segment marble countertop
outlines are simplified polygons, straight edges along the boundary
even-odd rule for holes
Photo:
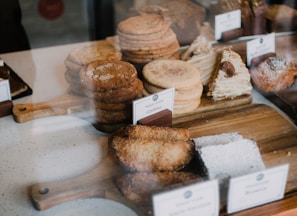
[[[61,204],[47,210],[41,211],[36,210],[33,206],[30,199],[29,193],[31,185],[41,182],[48,182],[57,181],[77,176],[91,169],[97,165],[106,154],[107,136],[94,128],[91,124],[83,120],[73,116],[58,116],[42,118],[22,123],[16,123],[11,115],[0,118],[0,132],[1,136],[0,147],[0,214],[4,216],[21,215],[36,215],[40,216],[67,215],[81,215],[83,214],[94,215],[103,208],[106,216],[111,215],[133,215],[132,211],[121,204],[112,201],[96,198],[85,200],[79,200]],[[0,56],[4,61],[16,71],[33,90],[32,95],[14,101],[15,104],[22,103],[32,103],[46,101],[64,94],[67,90],[67,84],[64,78],[65,67],[64,66],[64,60],[72,48],[86,44],[91,42],[80,43],[36,49],[25,51],[12,53],[2,54]],[[255,91],[253,91],[253,103],[263,103],[274,106],[263,97]]]

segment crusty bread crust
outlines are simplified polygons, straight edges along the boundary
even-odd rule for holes
[[[176,171],[181,169],[191,161],[194,150],[194,143],[189,138],[189,132],[185,129],[153,126],[137,125],[132,125],[121,128],[110,137],[110,143],[115,152],[115,154],[121,165],[130,171],[148,172],[153,171]]]
[[[130,139],[115,136],[112,140],[112,147],[116,150],[116,154],[120,161],[123,166],[129,170],[134,171],[142,172],[149,171],[176,171],[182,168],[189,163],[192,158],[193,142],[189,141],[177,140],[164,140],[152,139],[128,138]]]
[[[149,139],[171,140],[182,140],[186,141],[190,139],[190,134],[188,129],[184,128],[176,128],[166,127],[154,126],[136,125],[127,125],[126,127],[122,128],[121,132],[121,136],[126,137],[132,138]]]

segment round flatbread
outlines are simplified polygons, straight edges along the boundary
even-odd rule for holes
[[[141,50],[157,49],[160,48],[168,46],[174,42],[176,42],[178,43],[175,33],[170,29],[168,29],[168,31],[164,33],[165,34],[161,36],[154,39],[147,39],[146,36],[142,36],[140,40],[131,39],[127,39],[122,37],[119,38],[119,44],[122,50],[132,50],[136,51],[140,49]]]
[[[142,73],[143,77],[150,83],[156,86],[163,88],[169,88],[174,87],[175,89],[182,90],[192,89],[193,87],[198,85],[201,83],[200,78],[200,74],[199,70],[190,64],[184,61],[180,60],[174,60],[163,59],[159,60],[155,60],[150,62],[143,67]]]
[[[192,89],[182,90],[175,90],[175,92],[174,97],[175,101],[183,101],[196,100],[196,99],[201,97],[202,95],[203,90],[203,86],[201,83],[196,86],[195,85]],[[166,89],[159,87],[147,82],[145,79],[143,82],[145,90],[150,94],[154,94],[164,90]]]
[[[168,22],[164,17],[164,16],[156,14],[146,14],[144,15],[134,16],[126,19],[122,21],[118,24],[117,29],[118,31],[121,36],[126,35],[126,38],[127,37],[131,36],[133,39],[133,35],[144,35],[159,32],[164,32],[164,28],[169,28],[170,24]]]
[[[83,66],[91,62],[99,60],[121,60],[122,55],[120,51],[116,49],[113,45],[106,41],[102,41],[102,42],[98,41],[98,42],[87,45],[80,47],[75,48],[70,51],[67,57],[69,60],[75,63]]]

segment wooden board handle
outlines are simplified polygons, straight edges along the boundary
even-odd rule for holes
[[[32,186],[31,191],[31,197],[33,205],[36,209],[40,210],[44,210],[64,202],[80,199],[93,197],[97,197],[106,198],[106,194],[110,191],[115,189],[113,178],[121,173],[121,169],[113,157],[107,156],[97,167],[84,174],[69,179],[58,181],[46,183],[39,183]]]
[[[71,180],[51,183],[47,183],[37,184],[32,187],[31,192],[32,202],[34,207],[39,210],[44,210],[65,202],[75,200],[93,197],[97,197],[106,198],[107,191],[112,189],[115,187],[111,179],[104,180],[85,185],[85,182],[73,179]]]
[[[71,113],[72,109],[80,107],[85,107],[88,102],[88,98],[80,96],[74,95],[72,95],[67,93],[59,97],[46,102],[35,103],[21,104],[15,104],[12,110],[13,115],[16,122],[21,123],[40,118],[51,116],[62,115],[66,115]]]

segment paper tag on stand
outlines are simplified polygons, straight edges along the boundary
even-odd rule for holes
[[[10,89],[9,80],[0,79],[0,102],[11,100],[11,94]]]
[[[162,193],[153,195],[153,210],[155,216],[167,216],[171,215],[178,216],[195,216],[199,215],[208,216],[215,216],[219,215],[219,188],[217,179],[210,181],[204,182],[202,183],[198,183],[188,186]]]
[[[136,124],[138,120],[139,120],[154,114],[166,109],[167,109],[173,112],[174,104],[174,94],[175,90],[174,88],[170,88],[152,95],[133,101],[133,124]]]
[[[264,204],[284,198],[285,187],[286,185],[289,166],[288,164],[283,165],[247,175],[239,177],[233,178],[230,181],[228,195],[228,200],[227,209],[228,213],[232,213]]]
[[[247,53],[247,66],[250,66],[251,64],[251,60],[254,58],[264,55],[268,53],[274,53],[275,51],[275,33],[270,33],[272,34],[269,34],[247,42],[247,49],[246,47]]]
[[[235,10],[230,12],[229,12],[218,15],[215,16],[215,39],[217,40],[221,39],[222,35],[222,33],[230,30],[237,29],[241,27],[241,10]]]

